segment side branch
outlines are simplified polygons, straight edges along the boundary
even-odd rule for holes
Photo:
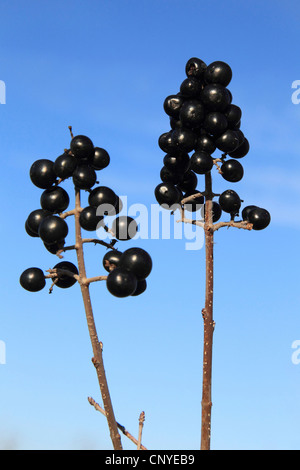
[[[117,243],[117,241],[116,239],[111,241],[110,243],[105,242],[102,240],[90,238],[91,239],[82,239],[82,243],[90,243],[99,244],[113,250],[117,250],[118,249],[113,246]]]
[[[191,219],[187,219],[185,216],[185,212],[184,207],[188,202],[191,202],[200,197],[201,197],[205,196],[205,192],[201,193],[202,192],[198,192],[185,198],[181,201],[180,211],[181,217],[177,222],[187,223],[199,226],[203,228],[204,228],[204,222],[202,221],[195,220]]]
[[[143,428],[145,419],[145,413],[143,410],[140,414],[139,419],[139,430],[138,437],[137,450],[141,450],[141,448],[142,432]]]
[[[247,221],[241,221],[235,222],[232,220],[228,222],[220,222],[213,225],[213,230],[216,231],[220,229],[222,227],[234,227],[239,229],[252,230],[253,226],[253,224],[252,224]]]
[[[70,216],[75,215],[77,211],[81,212],[82,210],[82,208],[78,208],[80,209],[73,209],[69,211],[61,213],[59,215],[60,218],[64,219]]]
[[[128,438],[136,445],[138,445],[138,440],[131,435],[126,429],[126,428],[117,422],[117,425],[121,432]],[[105,416],[106,416],[105,410],[102,408],[100,406],[92,397],[88,397],[88,400],[91,405],[94,406],[95,410],[100,412],[101,413]],[[144,450],[148,450],[147,449],[144,445],[140,444],[140,449]]]
[[[194,225],[199,226],[203,228],[204,228],[204,222],[202,221],[200,221],[192,219],[188,219],[184,217],[183,217],[175,222],[177,222],[178,223],[180,222],[184,223],[188,223]]]
[[[107,276],[105,275],[103,276],[97,276],[89,278],[83,279],[82,282],[84,285],[88,285],[93,282],[103,281],[107,279]]]
[[[199,197],[205,196],[205,192],[201,193],[202,192],[198,192],[196,193],[191,195],[185,198],[181,201],[181,205],[184,205],[189,202],[193,201],[193,200],[198,198]]]
[[[112,250],[116,250],[118,249],[113,246],[117,243],[117,240],[113,240],[109,243],[106,242],[98,239],[89,238],[91,239],[82,239],[82,243],[90,243],[99,244],[106,247],[107,248]],[[78,249],[76,245],[71,245],[62,248],[56,252],[56,255],[61,259],[63,258],[62,253],[66,251]]]
[[[68,276],[73,278],[81,284],[82,282],[80,276],[68,270],[63,269],[59,269],[55,268],[56,269],[49,269],[45,271],[50,273],[48,274],[50,275],[46,275],[45,278],[58,278],[64,276]]]
[[[220,158],[215,158],[217,159],[213,159],[213,163],[216,167],[219,173],[222,175],[222,171],[220,165],[219,167],[219,163],[224,163],[224,160]]]

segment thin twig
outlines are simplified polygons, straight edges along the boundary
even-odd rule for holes
[[[126,428],[117,422],[117,425],[121,432],[128,438],[136,445],[138,444],[138,440],[131,435],[126,429]],[[98,411],[104,415],[105,417],[106,415],[105,411],[92,397],[88,397],[88,400],[90,404],[94,407],[96,411]],[[147,448],[143,445],[141,443],[141,450],[147,450]]]
[[[102,240],[90,238],[91,239],[87,238],[88,239],[82,239],[82,243],[90,243],[99,244],[113,250],[117,250],[118,249],[113,246],[117,243],[117,240],[115,239],[108,243]]]
[[[63,219],[67,218],[68,216],[75,215],[76,212],[75,209],[72,209],[72,210],[59,214],[59,217]],[[81,208],[78,210],[82,211],[83,209]]]
[[[193,200],[198,198],[199,197],[203,197],[205,194],[205,192],[198,192],[196,193],[191,195],[185,198],[181,201],[181,205],[184,205],[189,202],[193,201]]]
[[[180,210],[181,218],[175,222],[177,222],[188,223],[199,226],[203,228],[204,226],[204,222],[191,219],[187,219],[185,216],[185,204],[194,200],[205,195],[205,192],[198,192],[196,193],[191,195],[185,198],[181,201]]]
[[[144,411],[140,413],[139,420],[139,430],[138,439],[137,450],[141,450],[141,448],[142,432],[143,428],[145,419],[145,413]]]
[[[222,227],[234,227],[239,229],[252,230],[253,226],[254,225],[247,221],[240,221],[236,222],[233,220],[232,220],[228,222],[221,222],[214,224],[213,229],[215,231],[219,230]]]
[[[189,219],[188,219],[184,217],[176,221],[177,222],[188,223],[194,225],[199,226],[203,228],[204,228],[204,222],[199,220]]]
[[[80,276],[70,271],[65,269],[56,268],[54,269],[49,269],[45,271],[50,273],[48,274],[50,275],[46,275],[45,278],[53,278],[55,279],[64,276],[72,277],[73,278],[81,284],[82,282]]]
[[[90,285],[89,284],[94,282],[103,281],[107,279],[107,276],[105,275],[103,276],[97,276],[85,279],[82,280],[82,283],[86,285]]]
[[[49,293],[50,295],[53,291],[54,286],[55,286],[58,281],[58,277],[56,278],[55,278],[51,285],[49,289]],[[49,277],[47,276],[46,276],[44,277]]]
[[[109,243],[102,241],[102,240],[90,238],[91,239],[82,239],[82,243],[90,243],[99,244],[106,247],[107,248],[112,250],[116,250],[118,249],[113,246],[117,243],[117,240],[113,240]],[[61,260],[63,257],[61,254],[66,251],[78,249],[76,245],[72,245],[70,246],[64,247],[57,251],[56,254]]]
[[[219,158],[215,158],[217,159],[213,159],[213,163],[216,167],[219,173],[222,174],[222,172],[221,168],[218,163],[220,163],[218,162],[224,163],[223,159]]]

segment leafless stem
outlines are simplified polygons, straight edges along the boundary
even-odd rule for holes
[[[102,241],[102,240],[90,238],[91,239],[82,239],[82,244],[86,243],[90,243],[99,244],[106,247],[107,248],[113,250],[118,250],[114,246],[117,241],[118,240],[113,240],[109,243]],[[72,245],[70,246],[64,247],[57,251],[56,254],[61,260],[63,258],[62,254],[63,252],[76,249],[76,245]]]
[[[199,198],[197,197],[201,197],[205,195],[205,191],[204,193],[198,192],[196,193],[191,195],[185,198],[181,201],[181,205],[184,205],[189,202],[194,201],[192,200]]]
[[[72,130],[72,126],[68,126],[68,127],[70,131],[71,138],[75,137],[74,136]]]
[[[114,246],[117,241],[118,240],[112,240],[111,243],[108,243],[98,239],[89,238],[91,239],[82,239],[82,243],[90,243],[99,244],[113,250],[118,250]]]
[[[212,188],[211,174],[210,172],[205,175],[206,194],[205,209],[205,225],[204,229],[205,233],[206,268],[205,306],[202,312],[204,323],[203,367],[202,404],[201,444],[201,450],[210,450],[211,425],[211,409],[212,405],[211,396],[212,370],[212,354],[214,325],[213,314],[213,256],[214,234],[213,226],[212,197],[213,197]]]
[[[77,210],[73,209],[72,210],[59,214],[60,218],[64,219],[72,215],[75,215],[76,211]],[[84,209],[80,208],[79,210],[80,212]]]
[[[107,276],[103,275],[105,276],[97,276],[89,278],[88,278],[84,280],[83,281],[84,284],[89,285],[89,284],[94,282],[103,281],[107,279]]]
[[[253,224],[247,221],[240,221],[234,222],[236,221],[232,220],[228,222],[221,222],[214,224],[213,229],[215,231],[219,230],[222,227],[234,227],[239,229],[252,230]]]
[[[139,420],[139,430],[138,437],[137,450],[141,450],[141,448],[142,432],[143,428],[145,419],[145,413],[144,411],[140,413]]]
[[[122,450],[121,438],[118,429],[114,414],[105,372],[103,360],[101,343],[99,341],[96,329],[89,290],[89,284],[82,284],[80,285],[84,304],[88,328],[92,346],[94,356],[93,361],[96,370],[101,392],[108,425],[113,446],[115,450]],[[81,205],[80,190],[75,189],[75,224],[76,242],[75,244],[77,256],[79,274],[82,279],[87,279],[84,259],[83,246],[81,234],[81,229],[79,219]]]
[[[189,196],[185,198],[181,201],[180,209],[180,213],[181,217],[177,222],[187,223],[199,226],[203,228],[204,226],[204,222],[199,220],[189,219],[185,217],[185,210],[184,206],[189,202],[191,202],[200,197],[204,196],[205,193],[198,192],[198,193]]]
[[[56,269],[49,269],[45,271],[50,273],[48,274],[50,275],[46,275],[45,278],[52,278],[57,279],[62,276],[68,276],[73,278],[81,284],[82,281],[81,280],[80,276],[68,270],[64,269],[54,268]]]
[[[224,163],[222,159],[218,158],[214,159],[213,158],[213,163],[216,167],[219,173],[222,174],[222,172],[221,168],[218,163],[220,163],[218,162]]]
[[[54,279],[49,289],[49,293],[50,295],[53,291],[53,289],[58,280],[58,277]],[[46,278],[51,276],[45,276]]]
[[[138,440],[131,435],[126,429],[126,428],[117,422],[117,425],[121,432],[128,438],[136,445],[138,445]],[[96,402],[95,401],[92,397],[88,397],[88,400],[91,405],[94,406],[95,410],[99,411],[101,413],[105,416],[106,416],[105,410]],[[147,450],[147,448],[143,445],[141,444],[140,446],[141,450]]]
[[[199,220],[189,219],[188,219],[184,217],[176,221],[178,222],[187,223],[202,227],[203,229],[204,227],[204,222]]]

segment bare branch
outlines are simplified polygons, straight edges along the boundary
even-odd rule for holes
[[[220,229],[222,227],[234,227],[239,229],[252,230],[253,226],[254,225],[247,221],[240,221],[236,222],[233,220],[232,220],[228,222],[220,222],[213,225],[213,230],[216,231]]]
[[[205,192],[201,193],[202,192],[198,192],[196,193],[191,195],[185,198],[181,201],[181,205],[183,205],[194,200],[195,199],[199,198],[197,197],[201,197],[205,196]]]
[[[68,127],[70,131],[71,138],[75,137],[74,136],[72,130],[72,126],[68,126]]]
[[[138,440],[131,435],[126,429],[126,428],[117,422],[117,425],[118,427],[124,435],[130,439],[135,445],[138,445]],[[94,406],[95,410],[99,411],[101,413],[105,416],[106,416],[105,410],[97,403],[95,401],[92,397],[88,397],[88,400],[91,405]],[[147,448],[143,445],[141,443],[140,448],[142,450],[147,450]]]
[[[145,419],[145,413],[144,411],[140,413],[139,420],[139,430],[138,439],[137,450],[141,450],[141,448],[142,432],[143,428]]]
[[[86,316],[87,324],[91,341],[94,357],[93,363],[96,370],[101,393],[111,438],[113,444],[114,450],[122,450],[121,436],[120,436],[116,422],[108,385],[103,361],[102,350],[98,337],[89,290],[89,284],[80,284]],[[86,272],[80,223],[79,218],[80,214],[78,209],[81,207],[81,199],[80,190],[75,188],[75,207],[76,211],[75,216],[75,230],[76,242],[75,242],[78,266],[78,269],[81,279],[87,279]]]
[[[82,284],[87,285],[88,285],[93,282],[102,281],[106,280],[107,278],[107,276],[105,275],[103,276],[97,276],[89,278],[84,279],[82,280]]]
[[[63,276],[68,276],[73,278],[81,284],[82,282],[80,276],[68,270],[64,269],[57,268],[53,269],[52,268],[45,271],[50,273],[48,274],[50,275],[46,275],[45,278],[52,278],[56,279]]]
[[[58,276],[57,278],[55,278],[51,285],[49,289],[49,293],[50,295],[53,291],[53,289],[56,284],[58,280]]]
[[[99,244],[106,247],[107,248],[112,250],[116,250],[118,249],[113,246],[117,243],[117,240],[113,240],[109,243],[103,241],[98,239],[91,238],[89,239],[82,239],[82,243],[90,243]],[[73,250],[74,250],[78,247],[76,245],[72,245],[70,246],[64,247],[56,252],[56,256],[58,256],[61,260],[63,257],[61,254],[66,251]]]
[[[217,158],[215,159],[213,159],[213,163],[216,167],[219,173],[222,174],[222,171],[218,163],[220,163],[218,162],[224,163],[223,159]]]
[[[105,242],[102,240],[91,238],[89,239],[82,239],[82,243],[90,243],[99,244],[113,250],[118,250],[114,246],[117,242],[116,238],[109,243]]]
[[[181,217],[177,222],[188,223],[199,226],[203,228],[205,226],[204,225],[203,221],[199,221],[185,218],[185,213],[184,206],[189,202],[191,202],[200,197],[203,197],[205,194],[205,192],[198,192],[196,193],[191,195],[185,198],[181,201],[180,211]]]
[[[199,226],[203,228],[204,228],[204,224],[205,225],[203,221],[191,219],[188,219],[184,217],[178,220],[177,221],[177,222],[188,223],[194,225]]]
[[[72,210],[59,214],[60,218],[64,219],[68,217],[68,216],[75,215],[77,210],[78,209],[72,209]]]

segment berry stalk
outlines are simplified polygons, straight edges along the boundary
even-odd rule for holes
[[[92,361],[96,369],[104,407],[111,438],[113,444],[114,450],[122,450],[121,438],[118,429],[111,400],[104,367],[102,352],[102,343],[99,342],[92,307],[89,289],[89,284],[84,283],[80,283],[81,291],[84,304],[87,322],[90,337],[94,356]],[[80,190],[75,188],[75,222],[76,244],[75,246],[77,255],[79,275],[81,279],[86,279],[86,272],[84,258],[83,245],[81,233],[81,227],[79,222],[79,218],[81,210],[81,205]]]

